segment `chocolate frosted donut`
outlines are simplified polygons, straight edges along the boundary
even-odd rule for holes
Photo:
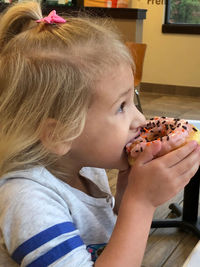
[[[129,143],[126,146],[126,152],[128,153],[128,157],[130,165],[132,165],[134,161],[138,156],[146,147],[151,145],[155,140],[159,140],[163,143],[160,152],[155,156],[157,157],[161,156],[179,147],[187,142],[191,140],[196,140],[200,145],[200,132],[197,128],[190,124],[185,120],[181,119],[170,118],[164,117],[156,117],[149,120],[145,126],[140,128],[140,134],[136,137]]]

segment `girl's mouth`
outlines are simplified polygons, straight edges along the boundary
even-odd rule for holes
[[[135,141],[135,139],[137,139],[140,135],[141,131],[139,130],[141,129],[140,127],[136,133],[135,133],[134,137],[131,138],[128,142],[125,147]]]

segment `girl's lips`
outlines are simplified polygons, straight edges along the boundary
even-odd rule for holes
[[[129,141],[128,142],[126,145],[126,147],[129,143],[130,144],[135,141],[135,139],[139,137],[141,133],[141,128],[145,127],[147,122],[146,120],[146,123],[137,128],[137,132],[135,133],[134,137],[131,137],[133,138]]]
[[[135,137],[131,137],[133,138],[129,141],[128,142],[126,145],[126,146],[130,144],[135,141],[136,138],[139,137],[140,133],[141,133],[140,129],[139,129],[134,136]]]

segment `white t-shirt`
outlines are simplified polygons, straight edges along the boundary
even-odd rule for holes
[[[114,227],[116,221],[116,217],[113,212],[113,198],[111,194],[105,170],[94,168],[82,168],[81,174],[94,182],[103,191],[107,193],[107,197],[103,198],[94,198],[72,187],[58,179],[43,167],[36,167],[25,171],[18,171],[9,173],[0,179],[0,266],[11,267],[17,266],[36,267],[54,266],[57,267],[86,267],[93,266],[96,258],[108,242]]]

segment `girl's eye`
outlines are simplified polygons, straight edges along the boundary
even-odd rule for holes
[[[124,107],[125,109],[126,102],[124,102],[126,101],[122,102],[119,109],[118,110],[119,114],[120,113],[124,112]]]

